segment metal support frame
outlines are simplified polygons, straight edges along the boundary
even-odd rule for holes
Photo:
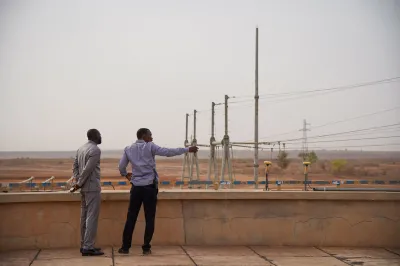
[[[189,159],[190,154],[189,153],[185,153],[184,156],[182,170],[181,181],[183,182],[185,178],[189,178],[190,182],[191,181],[191,177],[190,175],[191,171],[190,168],[190,162],[189,164],[190,158]],[[188,147],[189,146],[188,137],[188,122],[189,114],[186,114],[186,127],[185,136],[184,147]],[[180,188],[184,187],[182,186],[184,185],[180,185]],[[187,169],[187,174],[189,175],[186,175],[186,171]]]
[[[219,186],[219,183],[217,169],[217,163],[215,155],[215,151],[216,145],[214,144],[215,140],[214,130],[215,126],[215,104],[216,103],[212,102],[211,123],[211,132],[210,143],[209,148],[210,146],[210,152],[208,168],[207,181],[211,180],[212,171],[214,173],[213,180],[214,186]],[[208,188],[208,184],[207,183],[206,188],[207,189]]]
[[[269,174],[269,167],[273,164],[269,161],[264,161],[265,167],[265,189],[263,190],[268,191],[269,189],[269,182],[268,184],[269,178],[268,180]]]
[[[308,166],[312,163],[308,162],[303,162],[304,168],[304,190],[307,191],[308,189],[307,184],[308,186]]]
[[[199,180],[199,170],[198,157],[197,153],[193,153],[191,157],[190,177],[190,181],[195,180]],[[194,110],[194,126],[193,139],[191,145],[193,146],[197,146],[196,124],[197,122],[197,112],[198,111]],[[196,168],[196,175],[197,176],[193,177],[193,170],[195,166]],[[189,185],[189,188],[191,188],[191,185]]]
[[[31,177],[27,179],[20,182],[19,183],[19,187],[21,192],[23,184],[25,184],[29,183],[30,190],[32,191],[32,184],[35,178],[36,177],[32,176]]]
[[[254,174],[255,188],[258,188],[259,163],[258,162],[259,157],[258,156],[258,144],[259,146],[258,139],[258,120],[259,122],[258,113],[258,103],[259,99],[258,88],[258,26],[256,29],[256,36],[255,67],[255,98],[254,96],[255,102],[255,122],[254,127],[255,125],[254,132],[254,140],[255,144],[254,151]]]
[[[234,180],[232,170],[232,163],[229,149],[236,144],[254,144],[254,174],[255,188],[258,188],[259,166],[259,145],[270,145],[273,143],[267,142],[259,142],[259,99],[258,76],[258,26],[256,32],[255,59],[255,94],[254,98],[255,102],[254,131],[254,142],[230,142],[228,131],[228,95],[225,95],[225,133],[221,142],[215,140],[214,130],[215,104],[213,101],[212,106],[212,121],[210,145],[200,145],[210,147],[210,152],[208,170],[207,181],[211,181],[212,172],[214,172],[214,177],[215,189],[219,188],[220,181],[225,181],[225,171],[227,168],[228,178],[230,182],[229,187],[232,187]],[[197,154],[193,154],[192,157],[191,163],[189,163],[188,155],[185,155],[182,174],[182,182],[185,177],[185,171],[187,165],[189,169],[189,179],[192,180],[193,176],[193,168],[196,164],[196,178],[199,179],[199,171]],[[220,179],[217,173],[218,169],[217,170],[216,151],[216,146],[222,145],[223,149],[223,153],[221,171]],[[194,110],[194,137],[191,144],[201,146],[197,144],[196,133],[196,110]],[[188,113],[186,116],[186,133],[185,148],[188,144]],[[206,188],[208,188],[207,184]]]
[[[228,172],[229,186],[230,189],[232,186],[234,181],[232,177],[232,164],[230,156],[229,148],[230,148],[229,138],[228,131],[228,102],[229,96],[225,94],[225,134],[222,141],[223,149],[223,155],[221,171],[221,181],[225,181],[225,169],[227,168]]]
[[[65,190],[63,191],[70,189],[75,183],[75,178],[76,177],[72,176],[66,181],[66,184],[63,188],[63,186],[61,187]]]
[[[46,187],[48,183],[51,183],[51,190],[55,189],[54,188],[54,181],[55,177],[53,176],[51,177],[43,182],[42,181],[42,185],[44,192],[46,189]]]

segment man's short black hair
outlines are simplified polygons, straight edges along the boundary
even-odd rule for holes
[[[137,139],[142,139],[144,135],[146,135],[150,130],[146,128],[140,128],[137,132]]]
[[[87,132],[87,136],[88,140],[92,140],[92,141],[98,138],[99,132],[97,129],[89,129]]]

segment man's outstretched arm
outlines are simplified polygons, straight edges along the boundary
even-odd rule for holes
[[[151,149],[153,154],[156,155],[160,156],[169,157],[178,156],[188,152],[197,152],[199,148],[195,147],[183,148],[166,148],[160,147],[157,145],[153,143],[152,144]]]

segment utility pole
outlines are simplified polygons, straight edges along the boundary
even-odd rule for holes
[[[301,153],[302,151],[303,162],[308,156],[308,150],[307,135],[307,131],[309,131],[311,130],[306,128],[308,127],[306,126],[311,125],[305,121],[307,120],[305,118],[303,121],[303,128],[299,130],[302,131],[303,131],[302,149]]]
[[[258,103],[259,99],[258,86],[258,26],[256,29],[256,44],[255,65],[255,98],[255,118],[254,139],[255,144],[254,153],[254,174],[255,188],[258,188],[258,174],[259,169],[258,158],[258,119]]]
[[[190,173],[191,173],[189,161],[189,153],[185,153],[184,156],[182,171],[181,181],[183,182],[185,178],[189,178],[190,182],[191,180]],[[188,147],[189,146],[188,135],[188,122],[189,114],[186,114],[186,127],[185,136],[184,147]],[[188,171],[188,175],[186,175],[186,168]],[[180,185],[180,187],[181,189],[183,185]]]
[[[192,156],[192,161],[190,169],[190,181],[195,180],[199,180],[199,169],[198,158],[197,153],[193,153]],[[196,116],[197,116],[197,112],[198,111],[194,110],[194,126],[193,139],[191,145],[193,146],[197,146],[196,129],[196,125],[197,121]],[[197,177],[193,178],[193,172],[194,164],[196,167],[196,176]],[[191,188],[191,186],[188,187]]]
[[[223,156],[221,174],[221,181],[225,181],[224,178],[225,170],[227,166],[228,170],[228,177],[230,182],[229,187],[232,187],[233,180],[232,177],[232,167],[230,155],[229,150],[230,146],[229,142],[228,127],[228,99],[229,99],[228,95],[225,95],[225,135],[224,135],[222,143],[223,147]]]
[[[215,140],[214,130],[215,124],[215,105],[216,105],[213,101],[212,103],[211,122],[211,129],[210,148],[210,153],[208,169],[207,181],[211,181],[211,172],[214,171],[214,176],[213,180],[214,184],[217,182],[219,183],[217,179],[218,178],[217,167],[217,163],[215,155],[215,151],[216,145],[214,144]],[[208,185],[206,185],[206,188],[208,188]]]

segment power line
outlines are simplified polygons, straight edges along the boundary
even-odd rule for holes
[[[375,134],[390,133],[391,131],[395,131],[395,133],[396,133],[400,132],[400,128],[394,127],[392,128],[385,128],[374,130],[373,131],[375,132],[367,132],[351,133],[351,136],[358,136]],[[296,140],[298,141],[286,141],[288,142],[281,141],[279,142],[283,142],[289,144],[297,143],[301,143],[302,139],[303,138],[300,138]],[[299,131],[297,130],[295,131],[287,132],[290,133],[294,133],[294,132],[298,133]],[[269,143],[275,143],[278,141],[272,141]],[[344,136],[350,133],[345,133]],[[307,142],[310,143],[317,143],[315,142]],[[278,134],[276,134],[276,135],[272,135],[274,136],[278,135]],[[247,141],[253,141],[251,140],[253,139],[249,140]],[[279,135],[282,135],[284,134],[280,134]],[[331,140],[334,141],[336,140]],[[385,135],[384,137],[386,137]]]
[[[331,122],[321,125],[313,127],[310,128],[312,129],[324,127],[330,125],[336,124],[353,120],[366,117],[391,111],[398,109],[400,109],[400,106],[398,106],[396,107],[379,111],[372,113],[367,114],[355,117],[341,120]]]
[[[268,102],[271,102],[277,103],[289,100],[305,98],[306,97],[310,97],[309,93],[310,94],[318,94],[323,95],[328,93],[347,90],[374,85],[381,84],[396,82],[400,81],[400,76],[396,77],[379,80],[373,81],[360,83],[344,86],[335,87],[322,89],[309,90],[301,91],[297,91],[281,93],[271,94],[260,94],[260,100],[272,100]],[[238,103],[244,103],[249,102],[255,99],[249,99],[247,100],[235,101],[231,101],[228,103],[234,105]],[[239,98],[246,98],[253,97],[255,96],[233,96],[229,98],[234,98],[238,99]],[[203,110],[199,110],[199,112],[208,112],[212,109],[205,109]],[[295,96],[297,95],[301,95],[296,97],[286,98],[284,97],[291,96]],[[222,105],[225,103],[219,103],[215,105]],[[275,100],[273,98],[282,98]]]
[[[321,149],[344,148],[369,147],[388,146],[396,146],[400,145],[400,143],[390,143],[386,144],[380,144],[362,145],[358,145],[352,146],[354,145],[339,146],[321,147],[311,147],[309,148],[316,149]],[[292,150],[301,151],[301,147],[291,147],[289,148],[284,149],[286,150]],[[254,149],[256,147],[252,146],[241,146],[244,148],[250,148]],[[259,148],[259,150],[266,150],[270,148],[268,148]],[[238,146],[236,145],[231,145],[234,146]]]
[[[317,148],[320,149],[342,148],[347,148],[366,147],[370,147],[387,146],[396,146],[400,145],[400,143],[389,143],[387,144],[380,144],[364,145],[348,146],[349,145],[344,146],[340,146],[322,147],[311,147],[315,149]],[[289,150],[292,149],[298,150],[298,148],[289,148]]]
[[[385,83],[394,82],[400,81],[400,77],[395,77],[393,78],[386,79],[375,81],[367,82],[345,86],[325,89],[312,90],[296,92],[290,92],[278,94],[263,94],[265,98],[268,95],[277,97],[281,96],[285,97],[289,95],[303,94],[316,93],[327,93],[345,90]],[[318,128],[347,121],[353,120],[394,110],[395,110],[400,108],[400,106],[392,108],[351,118],[337,121],[330,122],[319,126],[312,127],[312,129]],[[387,125],[389,126],[376,127],[337,133],[316,136],[312,136],[309,138],[317,138],[354,133],[388,127],[395,125]],[[198,113],[207,112],[211,111],[211,109],[207,109],[203,110],[199,110]],[[301,95],[296,98],[308,97],[310,95]],[[282,101],[290,99],[297,99],[292,97],[293,98],[277,99]],[[285,133],[278,135],[285,135],[294,132],[298,130]],[[283,141],[291,141],[302,140],[300,139],[292,139],[288,140]],[[246,101],[239,101],[235,102],[229,102],[232,104]],[[225,103],[218,103],[215,105],[222,105]],[[264,139],[267,137],[262,137],[259,139]],[[233,98],[239,98],[237,97],[230,97]],[[192,113],[190,116],[194,115]]]
[[[400,75],[396,77],[390,78],[372,81],[342,86],[328,88],[322,89],[310,90],[299,92],[290,92],[278,94],[263,94],[259,96],[268,96],[281,95],[285,94],[288,95],[300,93],[313,93],[318,92],[335,91],[339,91],[352,89],[362,87],[374,85],[387,83],[396,82],[400,80]]]
[[[370,135],[386,133],[391,133],[393,130],[396,133],[400,132],[400,128],[396,127],[392,128],[385,128],[381,129],[373,130],[375,132],[361,132],[351,133],[351,137],[352,136],[357,136]],[[346,133],[348,134],[343,134],[343,136],[350,134],[350,133]],[[291,141],[287,143],[294,143]],[[301,140],[297,141],[295,142],[301,142],[299,141]]]
[[[371,132],[361,132],[351,133],[351,136],[355,136],[370,135],[386,133],[391,133],[389,132],[395,131],[396,133],[400,131],[400,129],[398,125],[397,127],[389,128],[378,129],[374,130]],[[343,134],[344,136],[349,135],[347,134]]]
[[[400,79],[398,80],[386,81],[364,84],[355,85],[341,88],[333,88],[321,90],[308,91],[296,92],[292,92],[290,96],[287,92],[288,95],[281,94],[280,99],[277,93],[275,98],[272,96],[268,97],[264,96],[259,98],[265,103],[277,104],[284,102],[306,98],[310,98],[312,96],[320,96],[325,95],[339,91],[353,89],[366,86],[375,85],[400,81]],[[245,100],[233,102],[230,103],[233,104],[233,108],[237,108],[237,106],[245,107],[252,106],[252,104],[248,105],[243,105],[239,103],[247,103],[252,101],[250,98],[249,100]]]
[[[371,130],[382,128],[392,127],[395,126],[400,125],[400,123],[398,123],[394,124],[381,126],[378,126],[367,128],[355,130],[343,132],[339,132],[330,134],[321,135],[313,136],[308,137],[310,138],[318,138],[332,136],[339,135],[356,132]],[[279,140],[282,142],[288,142],[298,140],[302,140],[302,138],[295,138],[297,139]]]
[[[392,131],[396,131],[394,132],[400,131],[399,124],[399,126],[394,126],[390,128],[384,128],[371,130],[374,132],[357,132],[351,133],[351,137],[352,136],[358,136],[367,135],[378,134],[389,133]],[[276,134],[261,138],[259,139],[263,139],[270,138],[276,136],[286,135],[292,133],[296,133],[300,132],[297,130],[293,130],[295,131],[291,131],[284,133],[280,134]],[[302,138],[297,138],[298,142],[301,142]],[[344,133],[341,135],[345,135],[350,134],[350,133]],[[290,142],[294,143],[294,140],[292,141],[287,141]],[[271,143],[276,142],[278,141],[271,141]],[[245,141],[252,141],[252,139],[248,140]]]
[[[396,107],[375,112],[362,115],[355,117],[350,118],[336,121],[328,122],[328,123],[312,127],[310,127],[310,129],[314,129],[324,127],[330,125],[336,124],[349,121],[358,119],[362,118],[379,114],[391,111],[398,109],[400,109],[400,106],[396,106]],[[296,133],[299,131],[297,130],[293,130],[284,133],[271,135],[262,137],[259,139],[263,139],[270,138],[276,136],[287,135],[292,133]]]
[[[263,139],[270,138],[276,136],[287,135],[293,133],[297,133],[300,131],[298,130],[292,130],[294,131],[290,131],[285,133],[270,135],[265,137],[263,137],[259,139]]]
[[[260,101],[261,100],[265,103],[269,103],[269,105],[273,104],[277,104],[288,101],[301,99],[313,97],[326,95],[329,94],[334,93],[342,90],[334,90],[336,91],[332,91],[320,92],[312,94],[304,95],[304,94],[288,96],[283,96],[279,98],[264,97],[260,97]],[[252,106],[252,104],[248,105],[244,105],[239,103],[247,103],[251,101],[252,100],[242,100],[244,101],[239,101],[233,102],[231,103],[235,106],[233,107],[242,106],[240,107]],[[356,87],[354,88],[358,88],[360,87]]]
[[[400,123],[395,123],[395,124],[380,126],[373,127],[361,129],[344,132],[341,132],[329,134],[313,136],[309,137],[311,138],[318,138],[330,136],[346,134],[351,133],[365,131],[378,129],[382,128],[386,128],[400,125]]]
[[[400,122],[399,125],[395,126],[397,124],[391,125],[388,126],[391,128],[386,128],[386,126],[383,126],[380,130],[378,126],[377,129],[372,128],[356,130],[358,131],[362,131],[358,133],[354,131],[350,131],[341,133],[329,134],[326,135],[312,136],[308,138],[313,138],[326,137],[340,135],[346,135],[351,133],[351,136],[358,135],[382,134],[381,130],[382,131],[394,131],[392,130],[400,131],[400,128],[397,127],[400,125]],[[387,138],[398,137],[396,136],[377,136],[373,137],[366,138],[348,139],[343,139],[346,140],[355,140],[372,139]],[[298,139],[280,141],[280,142],[291,143],[298,142],[302,142],[304,138],[296,138]],[[328,140],[312,142],[308,142],[308,143],[327,142],[340,141],[344,141],[340,139],[338,140]],[[369,131],[367,130],[377,131],[379,132],[362,132],[365,131]],[[271,143],[275,142],[277,141],[271,141],[273,142]]]
[[[386,128],[374,130],[374,132],[359,132],[340,135],[344,137],[349,136],[365,136],[365,135],[369,136],[379,134],[390,133],[394,131],[394,133],[398,133],[400,132],[400,128],[396,127],[392,128]],[[287,143],[301,142],[300,141],[300,140],[296,141],[291,141]],[[374,136],[377,137],[379,136]]]
[[[395,138],[399,138],[400,136],[400,135],[396,136],[391,136],[377,137],[365,138],[347,139],[329,140],[323,140],[319,141],[309,142],[307,143],[316,143],[331,142],[335,142],[352,141],[367,140],[382,139]],[[287,144],[291,144],[291,142],[284,142]]]
[[[396,124],[383,126],[361,129],[355,131],[359,131],[361,132],[350,131],[344,132],[340,132],[332,134],[322,135],[325,137],[340,135],[346,136],[347,134],[351,134],[351,136],[357,136],[377,134],[389,133],[393,131],[396,133],[400,132],[400,123]],[[280,142],[283,143],[291,144],[295,143],[299,143],[304,139],[302,138],[298,138],[296,139],[286,140],[282,140],[270,141],[271,144]],[[271,135],[270,137],[274,136],[287,134],[292,133],[297,133],[300,131],[296,130],[295,131],[285,132],[287,133]],[[363,139],[385,138],[389,138],[393,136],[377,136],[373,138],[365,138]],[[308,138],[318,138],[323,136],[312,136]],[[330,141],[318,141],[321,142],[332,142],[337,140],[328,140]],[[246,148],[253,148],[250,146],[246,146]],[[252,139],[251,139],[243,142],[252,141]],[[318,143],[316,142],[307,142],[310,143]],[[373,131],[371,132],[363,132],[365,131]],[[267,137],[263,137],[264,140]],[[360,139],[359,137],[358,139],[354,139],[356,140]],[[260,144],[263,145],[267,145],[265,144]]]
[[[197,112],[197,114],[202,113],[209,112],[213,110],[211,108],[209,109],[196,110]],[[224,104],[224,103],[216,103],[215,106],[225,105]],[[193,112],[192,111],[189,115],[189,116],[193,116]],[[216,109],[215,111],[217,111]]]
[[[378,80],[354,84],[343,86],[334,87],[322,89],[309,90],[301,91],[296,91],[283,93],[269,94],[260,94],[260,98],[262,98],[269,97],[267,98],[276,97],[283,97],[293,95],[302,94],[315,93],[333,91],[340,91],[358,88],[368,86],[387,83],[396,82],[400,81],[400,76],[396,77]],[[237,101],[235,102],[229,102],[232,104],[243,102],[253,101],[250,99],[248,100]],[[243,98],[248,96],[242,96]]]

